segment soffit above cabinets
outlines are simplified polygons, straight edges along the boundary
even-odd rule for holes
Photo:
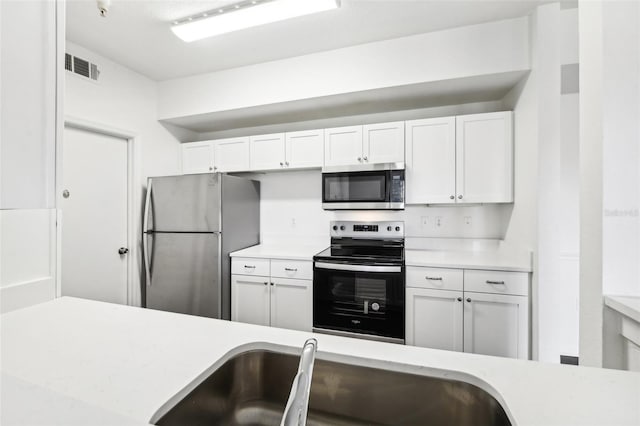
[[[522,79],[527,75],[528,71],[514,71],[503,73],[392,87],[321,97],[242,108],[168,119],[162,121],[200,133],[225,131],[235,129],[243,135],[348,125],[381,121],[375,115],[397,112],[402,119],[409,117],[404,111],[491,101],[499,101]],[[225,136],[234,136],[232,132]],[[363,115],[368,116],[363,122]]]
[[[236,2],[232,0],[113,0],[106,18],[100,17],[94,0],[67,0],[66,5],[66,36],[68,40],[157,81],[161,81],[229,69],[368,43],[453,28],[525,16],[537,6],[551,0],[499,0],[495,1],[475,0],[343,0],[341,9],[275,23],[189,43],[181,41],[170,30],[172,21]]]

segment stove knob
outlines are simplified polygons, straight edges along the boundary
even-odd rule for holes
[[[335,231],[339,230],[338,229],[338,226],[335,225],[331,228]]]
[[[387,229],[387,231],[390,231],[388,232],[392,231],[392,227],[390,226],[388,226]]]
[[[401,228],[398,226],[396,226],[395,229],[396,232],[399,232]]]
[[[372,303],[371,307],[373,311],[379,311],[380,307],[380,306],[377,302],[373,302],[375,303]]]
[[[345,230],[345,226],[343,224],[341,227],[340,225],[340,230],[344,231]]]

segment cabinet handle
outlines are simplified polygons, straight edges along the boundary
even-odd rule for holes
[[[297,272],[297,269],[293,268],[289,268],[285,267],[285,269],[284,267],[285,271],[292,272]]]
[[[441,281],[444,279],[441,277],[433,277],[425,276],[425,279],[435,281]]]
[[[218,167],[216,166],[214,166],[213,170],[216,171],[218,170]]]
[[[458,297],[456,300],[459,302],[462,302],[463,298],[462,300],[462,297]]]
[[[266,282],[262,283],[266,286],[268,285],[268,282]]]
[[[450,197],[451,200],[454,200],[455,198],[454,194],[453,196],[452,194]]]
[[[362,162],[362,159],[363,158],[359,157],[356,159],[360,162]]]
[[[488,284],[501,285],[505,285],[505,282],[503,281],[495,281],[487,280],[486,283]]]
[[[244,268],[251,269],[255,269],[256,267],[257,266],[248,265],[244,265]]]
[[[458,195],[458,199],[462,199],[464,197],[462,195]]]
[[[272,282],[269,284],[272,286],[274,286],[274,283]]]
[[[368,157],[366,156],[364,156],[363,159],[364,161],[368,161]]]
[[[471,298],[467,298],[466,301],[470,303],[472,300]]]
[[[282,168],[284,165],[284,164],[285,163],[281,162],[279,163]]]
[[[289,162],[287,162],[289,161],[285,162],[286,167],[289,167]]]
[[[212,171],[214,169],[211,167],[209,167],[209,171]]]

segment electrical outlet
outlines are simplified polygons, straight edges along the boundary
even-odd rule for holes
[[[435,226],[437,227],[441,227],[442,225],[442,218],[441,216],[437,216],[435,219]]]

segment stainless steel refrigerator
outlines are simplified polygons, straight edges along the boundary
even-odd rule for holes
[[[259,182],[217,173],[178,176],[154,177],[148,179],[143,225],[143,259],[145,266],[146,278],[143,293],[144,306],[148,308],[215,318],[230,319],[230,252],[259,243],[259,205],[260,193]]]

